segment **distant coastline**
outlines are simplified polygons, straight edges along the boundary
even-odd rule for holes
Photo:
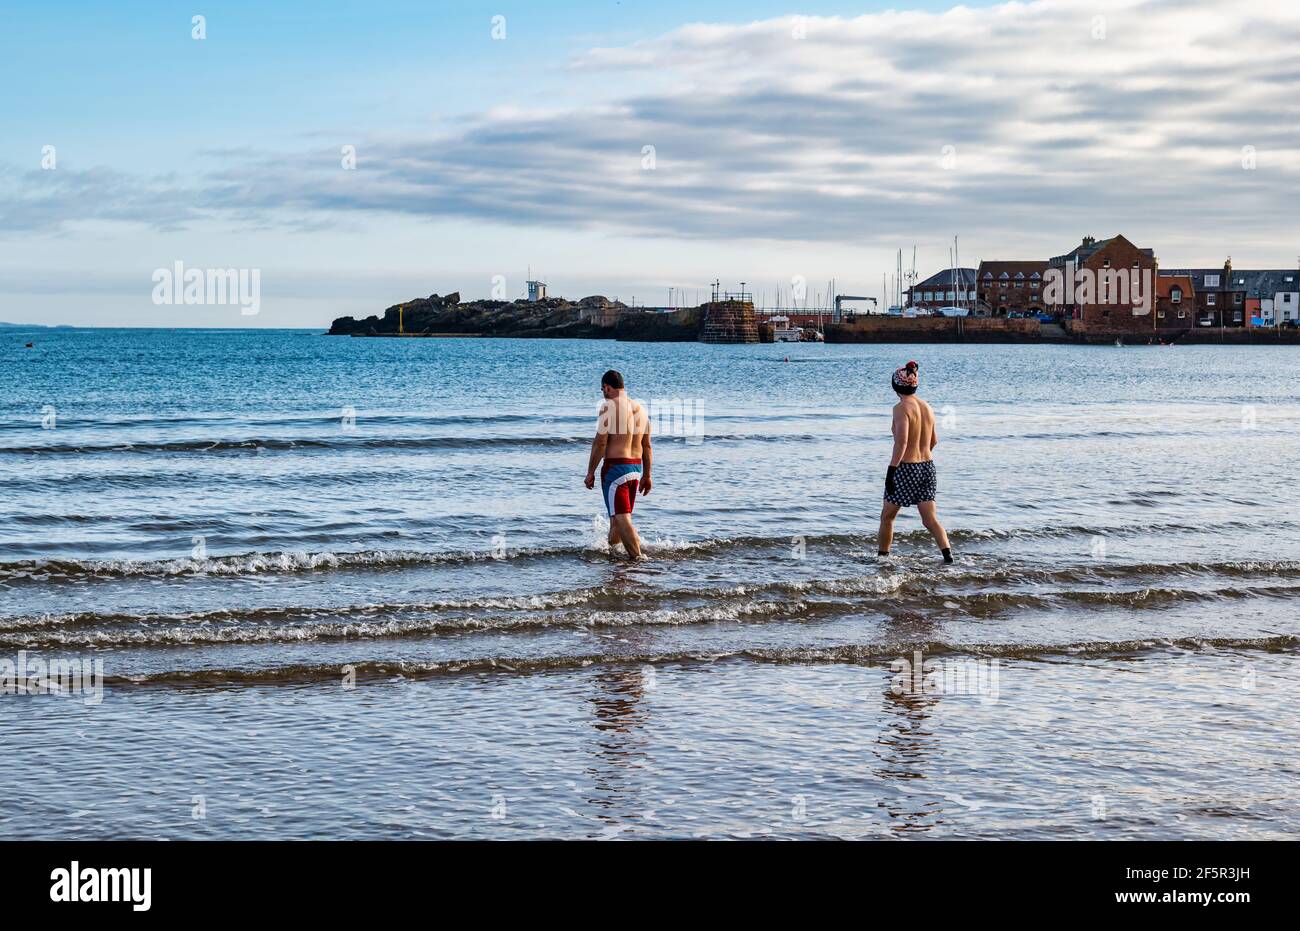
[[[475,337],[496,338],[567,338],[665,342],[772,342],[772,328],[748,301],[719,301],[688,308],[636,308],[596,295],[572,301],[562,298],[472,301],[461,303],[458,291],[442,296],[435,294],[388,307],[383,314],[360,319],[350,316],[335,318],[327,334],[361,337],[421,338]],[[1129,345],[1215,344],[1230,345],[1300,345],[1300,329],[1191,327],[1172,333],[1164,331],[1086,332],[1033,318],[914,316],[847,313],[839,322],[826,321],[822,328],[827,343],[1027,343]],[[706,331],[712,309],[721,309],[729,316],[746,315],[748,331],[734,339],[709,339]]]

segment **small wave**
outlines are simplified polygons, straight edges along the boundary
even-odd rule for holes
[[[126,442],[110,444],[52,444],[48,445],[0,447],[0,455],[100,455],[120,453],[140,454],[169,453],[259,453],[263,451],[369,450],[396,449],[400,450],[463,449],[551,446],[563,447],[589,444],[590,438],[549,436],[504,436],[500,437],[368,437],[325,439],[312,437],[294,438],[260,438],[213,440],[178,440],[167,442]]]
[[[560,614],[537,614],[506,617],[473,615],[458,617],[335,623],[327,622],[290,626],[162,627],[157,629],[95,630],[76,632],[61,630],[0,635],[0,646],[10,649],[126,648],[346,641],[419,637],[456,632],[481,631],[502,632],[553,627],[581,629],[641,626],[691,625],[730,622],[766,617],[810,617],[837,609],[835,605],[784,601],[756,601],[652,611],[606,611]]]
[[[920,652],[927,657],[962,655],[986,659],[1033,660],[1064,656],[1083,659],[1103,659],[1156,651],[1248,650],[1286,653],[1300,648],[1300,637],[1291,634],[1264,637],[1208,637],[1156,638],[1118,641],[1083,641],[1060,644],[998,643],[957,643],[930,641],[719,651],[678,651],[655,653],[596,653],[540,657],[492,657],[434,662],[398,661],[362,661],[345,664],[300,664],[257,669],[218,669],[170,670],[132,675],[105,675],[104,684],[113,687],[188,687],[307,686],[341,681],[350,674],[359,683],[456,675],[509,674],[524,675],[583,670],[592,667],[612,667],[715,664],[722,662],[749,662],[814,665],[829,664],[882,665]]]
[[[266,574],[365,569],[375,570],[485,562],[601,556],[609,553],[601,527],[582,544],[523,548],[502,553],[494,550],[454,551],[369,550],[338,552],[275,551],[164,560],[130,559],[85,560],[79,559],[32,559],[0,563],[0,581],[58,582],[103,579],[191,576],[253,576]],[[1092,578],[1118,578],[1176,572],[1218,572],[1225,575],[1273,574],[1283,576],[1300,575],[1300,562],[1284,560],[1248,560],[1213,563],[1193,562],[1164,565],[1152,563],[1126,564],[1101,560],[1058,570],[1039,570],[1018,566],[981,565],[975,572],[979,578],[1057,581],[1082,581]],[[660,559],[677,559],[737,550],[789,550],[792,537],[742,536],[694,540],[652,539],[645,542],[646,553]],[[1189,528],[1145,525],[1131,528],[1097,528],[1078,526],[1018,529],[954,530],[949,535],[958,544],[984,540],[1024,540],[1172,532]],[[874,534],[823,534],[800,536],[805,546],[835,547],[846,551],[875,544]],[[929,543],[929,532],[919,529],[899,532],[894,538],[901,543]]]
[[[888,617],[900,613],[989,617],[1020,610],[1097,609],[1157,609],[1178,604],[1262,598],[1297,598],[1300,587],[1279,585],[1193,590],[1152,587],[1128,590],[1069,590],[1057,592],[914,590],[925,581],[920,576],[902,575],[698,589],[633,592],[615,591],[602,586],[540,595],[329,607],[292,606],[144,615],[85,612],[0,619],[0,648],[132,647],[303,642],[419,637],[478,631],[500,633],[551,628],[580,629],[616,627],[713,624],[763,618],[806,621],[864,613]],[[602,600],[615,603],[609,608],[599,607]]]
[[[547,447],[567,448],[590,445],[590,436],[526,435],[505,435],[496,436],[347,436],[324,439],[318,436],[227,439],[181,439],[170,441],[152,441],[78,444],[70,443],[0,447],[0,456],[89,456],[119,454],[160,454],[221,453],[258,454],[262,452],[303,451],[462,450],[492,450]],[[806,433],[794,434],[753,433],[749,434],[707,434],[709,443],[768,443],[857,442],[857,436],[829,437]],[[691,437],[664,435],[656,438],[656,443],[686,443]]]
[[[0,564],[0,580],[30,579],[39,581],[184,576],[237,576],[367,568],[388,568],[488,561],[498,558],[493,551],[439,553],[435,552],[372,550],[340,553],[326,552],[317,553],[278,551],[196,559],[154,560],[27,560]],[[515,552],[504,558],[523,558],[584,552],[580,546]]]

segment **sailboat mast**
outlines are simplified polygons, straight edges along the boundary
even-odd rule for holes
[[[958,243],[958,236],[954,234],[954,252],[955,274],[959,276],[958,290],[957,292],[958,300],[957,305],[960,310],[962,303],[964,299],[964,281],[960,281],[960,265]]]

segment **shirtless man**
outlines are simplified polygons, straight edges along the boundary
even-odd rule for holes
[[[621,542],[632,559],[641,558],[641,542],[631,519],[636,492],[648,496],[652,487],[651,474],[652,456],[649,419],[642,405],[626,396],[622,375],[611,369],[602,378],[601,389],[604,400],[599,408],[597,430],[592,444],[585,484],[588,489],[594,488],[596,465],[604,459],[601,471],[601,488],[610,523],[609,542],[611,549]]]
[[[914,396],[919,383],[918,363],[910,361],[892,375],[892,386],[900,398],[892,413],[893,452],[886,478],[884,502],[880,520],[878,550],[879,556],[888,556],[892,541],[894,520],[901,507],[917,506],[924,525],[940,547],[945,563],[953,562],[946,532],[936,516],[935,503],[937,476],[931,453],[937,442],[934,414],[928,403]]]

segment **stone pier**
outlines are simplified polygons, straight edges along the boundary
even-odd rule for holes
[[[742,300],[722,300],[704,304],[705,318],[700,341],[706,343],[728,344],[760,342],[759,329],[752,301]]]

